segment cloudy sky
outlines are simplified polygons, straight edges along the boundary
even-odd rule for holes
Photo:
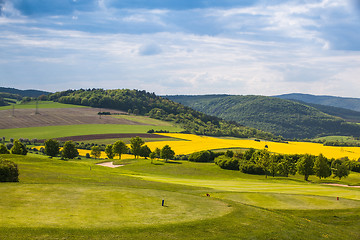
[[[278,0],[272,1],[226,0],[0,0],[0,86],[53,91],[84,88],[122,88],[139,89],[160,94],[211,94],[215,93],[271,95],[295,92],[352,97],[360,97],[360,0]]]

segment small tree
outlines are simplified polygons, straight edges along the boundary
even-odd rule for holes
[[[175,153],[171,148],[169,145],[166,145],[161,149],[160,156],[162,159],[165,159],[166,163],[168,159],[172,159],[174,157]]]
[[[156,156],[156,158],[160,158],[161,152],[162,151],[158,148],[157,147],[154,151],[154,152]]]
[[[288,174],[295,175],[296,173],[296,166],[295,162],[291,156],[287,155],[286,155],[282,157],[282,158],[278,164],[278,171],[280,175],[288,177],[290,175]]]
[[[135,156],[136,159],[140,154],[142,145],[146,144],[145,143],[141,138],[137,136],[138,137],[132,138],[131,137],[130,144],[130,145],[132,152]]]
[[[309,154],[305,154],[300,158],[298,163],[297,164],[297,168],[299,173],[304,176],[305,181],[308,181],[308,177],[313,174],[314,160],[314,156],[313,156]]]
[[[109,159],[113,159],[114,157],[113,149],[113,145],[111,144],[110,144],[106,146],[105,151],[106,154]]]
[[[151,152],[149,156],[151,160],[151,165],[153,162],[153,160],[157,157],[155,152]]]
[[[145,159],[150,156],[151,151],[149,147],[146,145],[145,145],[141,147],[140,150],[140,156],[145,158]]]
[[[1,144],[0,145],[0,154],[9,154],[10,153],[8,149],[7,149],[5,145]]]
[[[66,141],[64,145],[61,154],[63,158],[72,159],[73,159],[79,155],[78,150],[77,150],[73,141]]]
[[[25,155],[27,154],[27,150],[24,144],[22,144],[19,140],[15,140],[14,143],[13,147],[11,149],[11,153],[14,154]]]
[[[328,162],[328,159],[321,154],[320,155],[316,157],[316,159],[314,163],[314,174],[321,179],[322,178],[326,178],[330,176],[331,176],[331,169]]]
[[[91,155],[94,156],[95,159],[100,157],[101,155],[101,150],[99,146],[93,146],[91,150]]]
[[[19,174],[17,166],[14,162],[6,160],[1,160],[0,158],[0,182],[16,182],[20,181],[18,179]]]
[[[127,152],[128,151],[128,147],[126,145],[123,141],[119,140],[120,141],[115,142],[112,147],[113,155],[115,156],[119,156],[119,159],[121,159],[121,154],[123,154]]]
[[[334,176],[334,178],[337,177],[340,179],[348,176],[350,172],[344,161],[340,160],[341,159],[337,159],[333,161],[331,165],[332,172]]]
[[[60,145],[59,147],[59,142],[56,140],[50,139],[46,141],[45,142],[45,147],[44,152],[46,155],[54,157],[58,155],[59,153]]]

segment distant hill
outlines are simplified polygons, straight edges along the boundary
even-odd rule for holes
[[[171,122],[179,125],[189,133],[214,136],[227,136],[272,139],[279,140],[279,138],[270,133],[253,128],[243,126],[235,122],[226,121],[215,116],[211,116],[167,99],[145,91],[124,89],[109,90],[99,89],[81,89],[79,90],[70,90],[59,92],[48,95],[48,100],[54,101],[62,103],[121,110],[138,115],[147,115],[153,118]]]
[[[291,94],[286,94],[275,96],[273,97],[283,98],[281,99],[296,100],[301,101],[307,103],[317,104],[330,106],[348,109],[360,112],[360,98],[348,98],[329,96],[320,96],[307,94],[293,93]]]
[[[49,92],[38,90],[21,90],[13,88],[0,87],[0,92],[7,93],[15,94],[19,95],[23,97],[38,97],[42,95],[47,95],[51,93]]]
[[[347,135],[360,136],[360,125],[349,123],[344,120],[322,112],[314,107],[297,102],[274,97],[258,96],[211,95],[201,95],[199,96],[165,96],[169,99],[183,104],[204,113],[222,118],[229,121],[234,121],[246,126],[255,128],[288,138],[313,138],[317,136],[340,135]]]

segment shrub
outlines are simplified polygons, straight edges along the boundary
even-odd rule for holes
[[[10,153],[8,149],[7,149],[5,145],[1,144],[0,145],[0,154],[9,154]]]
[[[194,162],[210,162],[214,160],[214,157],[211,151],[207,150],[206,151],[202,151],[193,153],[189,156],[188,160]]]
[[[0,160],[0,182],[18,182],[18,175],[19,175],[17,166],[14,162],[6,160]]]
[[[251,174],[262,175],[266,174],[265,173],[264,169],[260,166],[257,165],[253,163],[249,163],[247,164],[241,165],[239,166],[239,170],[244,173]]]
[[[11,153],[14,154],[22,155],[26,155],[28,151],[27,150],[24,144],[22,144],[19,140],[15,140],[14,143],[13,147],[11,149]]]
[[[86,153],[85,157],[88,158],[90,158],[90,154],[88,153]]]
[[[225,155],[221,155],[221,156],[216,157],[214,161],[219,167],[223,169],[234,170],[239,170],[239,163],[238,159],[234,159],[226,156]]]

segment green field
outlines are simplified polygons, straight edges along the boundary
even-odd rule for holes
[[[80,125],[72,125],[52,126],[38,127],[22,128],[4,129],[0,129],[0,137],[4,136],[8,139],[9,138],[25,138],[34,139],[32,138],[43,139],[56,138],[70,136],[85,135],[96,134],[119,133],[146,133],[149,129],[160,130],[165,130],[171,132],[179,132],[183,130],[182,128],[171,126],[160,126],[138,125],[129,125],[107,124],[82,124]]]
[[[10,159],[18,164],[20,173],[20,183],[0,183],[1,196],[0,201],[0,239],[227,239],[357,239],[360,233],[360,189],[356,188],[338,187],[306,182],[299,176],[289,178],[277,177],[276,178],[243,174],[236,171],[224,170],[212,163],[195,163],[184,161],[165,163],[160,160],[151,165],[149,160],[126,160],[127,165],[113,169],[95,165],[96,161],[92,159],[65,161],[29,154],[29,156],[1,155],[0,158]],[[335,181],[341,183],[359,183],[360,174],[351,173],[345,181]],[[160,205],[164,198],[165,206]],[[207,192],[212,197],[205,197]]]
[[[114,118],[124,119],[140,123],[145,124],[147,124],[157,126],[173,126],[173,124],[169,122],[163,121],[156,119],[150,118],[146,116],[127,115],[126,115],[113,115]]]
[[[325,136],[327,137],[322,137],[314,139],[312,140],[317,141],[322,140],[322,141],[326,140],[324,141],[337,141],[347,143],[360,143],[360,140],[357,140],[353,138],[355,137],[347,136]]]
[[[38,104],[38,108],[82,108],[87,106],[74,105],[70,104],[64,104],[56,102],[48,101],[39,101]],[[29,103],[25,103],[15,104],[15,109],[35,109],[36,107],[36,103],[34,102],[27,102]],[[4,106],[0,107],[0,110],[5,110],[14,108],[13,107],[13,105],[8,105],[10,106]]]

